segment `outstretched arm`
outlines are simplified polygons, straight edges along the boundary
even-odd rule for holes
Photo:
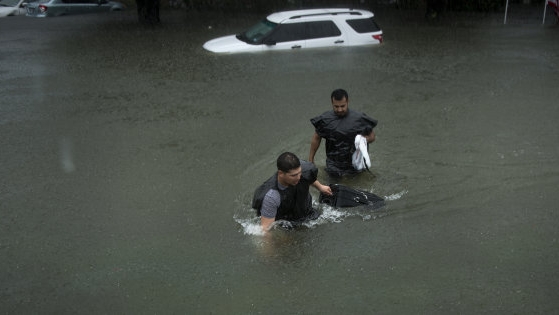
[[[320,146],[320,145],[322,138],[315,132],[312,137],[311,141],[309,157],[309,161],[312,163],[314,163],[314,158],[317,151]]]
[[[312,183],[313,188],[314,187],[321,192],[328,195],[332,195],[333,194],[331,189],[330,186],[321,184],[317,179],[316,181]]]

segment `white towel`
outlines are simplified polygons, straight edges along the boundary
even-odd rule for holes
[[[365,137],[361,135],[357,135],[354,142],[356,150],[352,156],[352,163],[355,169],[360,171],[371,166],[371,163],[367,148],[367,142]]]

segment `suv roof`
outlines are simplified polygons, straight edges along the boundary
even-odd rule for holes
[[[268,20],[275,23],[280,23],[286,20],[293,19],[298,19],[307,17],[322,16],[333,15],[331,16],[342,15],[354,15],[364,17],[373,17],[374,15],[372,12],[363,10],[346,8],[327,8],[323,9],[313,9],[297,10],[277,12],[272,14],[267,17]]]

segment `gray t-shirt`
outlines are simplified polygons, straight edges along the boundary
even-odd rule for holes
[[[279,208],[281,203],[281,199],[279,191],[274,189],[270,189],[266,194],[263,200],[261,210],[261,216],[268,218],[275,218],[277,213],[277,209]],[[277,187],[281,190],[284,190],[288,187],[282,186],[279,182]]]

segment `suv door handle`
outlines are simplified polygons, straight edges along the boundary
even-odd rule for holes
[[[301,48],[301,45],[295,45],[290,48],[295,49]]]
[[[342,40],[338,40],[333,43],[338,44],[344,43],[344,41]]]

